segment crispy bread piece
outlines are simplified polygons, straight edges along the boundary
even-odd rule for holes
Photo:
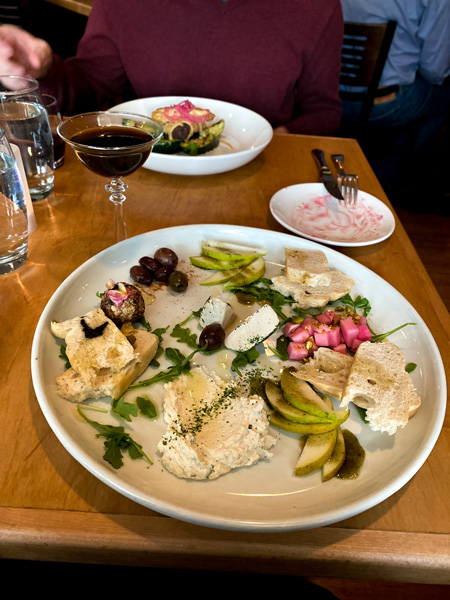
[[[371,430],[386,432],[390,435],[394,434],[398,428],[403,428],[407,423],[410,416],[415,413],[421,402],[420,398],[416,392],[412,381],[405,369],[405,357],[399,348],[393,343],[387,341],[382,343],[363,342],[356,351],[341,401],[340,406],[347,407],[350,401],[366,410],[366,417]]]
[[[110,396],[116,398],[120,397],[134,380],[145,370],[155,354],[159,343],[158,337],[147,331],[135,329],[127,322],[120,331],[106,316],[100,308],[81,317],[60,323],[52,323],[52,331],[55,336],[64,338],[67,344],[66,353],[72,366],[56,380],[58,392],[60,396],[73,402],[81,402],[86,399]],[[86,338],[85,331],[82,320],[97,332],[103,332],[93,338]]]
[[[309,361],[300,365],[297,369],[292,371],[293,376],[306,381],[312,385],[318,392],[331,396],[341,401],[342,396],[353,361],[353,357],[333,350],[327,347],[320,347]]]
[[[307,285],[312,287],[321,286],[329,286],[331,282],[331,274],[325,253],[319,250],[308,251],[291,249],[285,248],[285,275],[289,281]]]
[[[337,300],[349,293],[354,285],[354,281],[338,270],[330,269],[331,278],[330,285],[310,286],[295,282],[289,281],[285,275],[276,276],[272,278],[272,288],[283,295],[292,297],[300,308],[323,307],[331,301]]]

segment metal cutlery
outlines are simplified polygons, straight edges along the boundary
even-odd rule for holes
[[[340,154],[333,154],[332,157],[336,165],[338,171],[337,180],[337,184],[344,198],[345,205],[352,205],[356,204],[358,195],[358,189],[359,185],[358,176],[353,174],[346,174],[344,167],[344,155]]]
[[[325,160],[324,154],[322,150],[318,149],[315,149],[311,152],[318,162],[320,168],[321,178],[326,188],[329,193],[340,201],[344,201],[344,198],[333,175],[332,174]]]

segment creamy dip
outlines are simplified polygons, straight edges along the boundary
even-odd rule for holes
[[[364,198],[360,197],[356,205],[347,206],[334,200],[329,196],[315,196],[307,201],[295,207],[292,217],[292,225],[297,229],[310,236],[327,239],[338,242],[351,241],[369,241],[378,235],[384,217],[373,208],[364,202]]]
[[[196,366],[188,373],[165,385],[164,410],[164,418],[168,426],[166,433],[158,444],[164,466],[177,477],[202,480],[207,479],[214,479],[236,468],[256,464],[259,460],[272,457],[270,450],[277,440],[269,434],[269,422],[263,398],[256,395],[242,396],[236,383],[225,381],[202,366]]]

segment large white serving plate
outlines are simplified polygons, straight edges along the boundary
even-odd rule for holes
[[[175,96],[166,96],[132,100],[113,107],[109,110],[135,113],[151,117],[153,111],[159,108],[173,105],[188,99],[197,106],[208,109],[216,115],[214,122],[225,119],[225,127],[219,146],[211,152],[195,157],[180,154],[168,155],[152,152],[143,166],[151,170],[169,174],[184,175],[210,175],[229,171],[245,165],[259,155],[272,139],[273,135],[273,129],[268,121],[255,112],[240,106],[222,101],[195,97]]]
[[[32,377],[38,400],[49,425],[68,452],[92,474],[118,492],[144,506],[185,521],[217,528],[246,531],[281,531],[306,529],[333,523],[367,510],[396,492],[412,478],[431,452],[442,427],[446,402],[446,383],[442,361],[434,339],[419,314],[392,286],[368,269],[338,252],[292,235],[228,225],[193,225],[158,230],[129,239],[103,251],[83,264],[62,283],[44,309],[36,330],[32,350]],[[411,375],[422,401],[422,406],[406,427],[393,436],[372,432],[354,410],[345,426],[357,435],[366,452],[366,460],[359,478],[354,480],[335,479],[322,484],[320,471],[299,479],[292,473],[300,450],[297,436],[273,430],[278,439],[272,459],[238,470],[212,481],[191,481],[178,479],[164,469],[158,458],[157,443],[165,431],[162,409],[162,388],[161,384],[129,392],[128,400],[139,394],[148,394],[158,406],[160,416],[153,422],[140,415],[130,423],[117,421],[111,414],[89,411],[89,417],[110,424],[122,424],[155,463],[151,467],[142,459],[131,461],[126,457],[124,467],[115,471],[103,458],[103,440],[95,438],[96,430],[80,419],[73,404],[57,397],[55,378],[64,371],[64,362],[58,357],[61,341],[54,338],[50,330],[51,319],[61,320],[81,315],[99,305],[96,292],[104,290],[107,280],[129,281],[129,269],[144,255],[152,255],[159,246],[171,247],[181,258],[180,268],[188,271],[191,282],[186,294],[177,295],[160,288],[155,293],[156,301],[147,308],[146,317],[153,328],[177,323],[199,308],[210,294],[218,294],[218,289],[198,286],[198,270],[189,266],[188,256],[198,254],[202,239],[224,240],[244,244],[253,243],[268,249],[269,269],[276,269],[284,262],[284,248],[323,249],[331,265],[350,276],[356,281],[352,294],[368,297],[372,307],[370,322],[375,331],[382,333],[408,322],[417,324],[402,329],[389,338],[405,352],[406,361],[419,365]],[[218,374],[228,377],[230,356],[212,356]],[[176,346],[169,330],[165,335],[164,346]],[[198,326],[196,318],[187,323],[194,332]],[[142,378],[151,377],[155,371],[150,367]],[[94,403],[109,408],[107,400]],[[186,346],[179,346],[186,355],[189,351]]]

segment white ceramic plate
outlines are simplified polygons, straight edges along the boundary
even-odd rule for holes
[[[227,225],[192,225],[158,230],[129,239],[102,252],[82,265],[64,281],[47,304],[37,326],[32,349],[32,377],[38,400],[49,425],[68,452],[88,470],[103,482],[127,497],[149,508],[185,521],[218,528],[246,531],[280,531],[307,529],[340,521],[366,510],[387,498],[407,483],[419,469],[433,448],[442,426],[446,402],[446,382],[441,358],[433,337],[417,312],[394,288],[365,267],[337,252],[288,234]],[[178,323],[193,311],[199,309],[208,296],[218,289],[198,286],[198,270],[189,266],[188,256],[199,253],[202,239],[224,240],[247,244],[253,240],[268,249],[268,269],[277,272],[284,259],[284,248],[323,249],[331,265],[355,279],[354,293],[368,297],[372,306],[371,324],[376,332],[386,332],[405,322],[417,323],[397,331],[390,339],[404,351],[407,362],[418,363],[411,377],[423,401],[420,409],[404,430],[393,436],[372,432],[353,410],[345,426],[357,435],[366,452],[366,461],[357,480],[332,480],[323,485],[319,471],[305,477],[295,477],[293,471],[300,450],[297,436],[273,430],[278,439],[271,459],[248,468],[241,468],[212,481],[191,481],[178,479],[164,469],[158,458],[157,443],[166,430],[162,415],[152,422],[141,416],[129,423],[116,421],[110,413],[90,412],[92,419],[112,424],[122,424],[155,463],[150,467],[143,459],[132,461],[125,457],[124,467],[115,471],[103,458],[103,441],[95,437],[95,430],[77,417],[75,405],[59,398],[56,392],[55,378],[64,371],[64,362],[58,357],[61,341],[54,338],[50,330],[51,319],[61,320],[81,315],[99,305],[96,291],[102,291],[108,279],[129,280],[129,269],[144,255],[152,255],[159,246],[171,247],[182,260],[179,267],[188,271],[191,282],[186,294],[170,294],[166,288],[155,292],[156,300],[147,310],[146,316],[153,328]],[[133,394],[147,393],[162,410],[162,385],[158,384],[151,387],[132,391],[127,399],[133,400]],[[226,355],[210,357],[219,373],[228,377],[230,357]],[[169,330],[165,335],[164,346],[176,346]],[[194,319],[187,323],[193,332],[198,326]],[[151,377],[156,372],[150,367],[142,378]],[[109,407],[109,402],[96,401],[99,406]],[[232,300],[236,310],[242,307]],[[188,347],[180,345],[185,355]]]
[[[173,105],[188,99],[197,106],[211,110],[215,115],[215,122],[221,119],[225,119],[225,127],[219,146],[211,152],[195,157],[180,154],[172,155],[157,154],[152,152],[144,165],[148,169],[164,173],[180,175],[209,175],[229,171],[245,165],[259,155],[272,139],[273,130],[269,122],[257,113],[237,105],[217,100],[194,97],[170,96],[139,99],[126,102],[112,108],[111,111],[120,110],[150,116],[155,109]]]
[[[273,196],[270,203],[270,209],[275,219],[286,228],[296,234],[314,241],[331,244],[335,246],[363,246],[377,243],[386,239],[393,233],[395,226],[395,220],[393,214],[387,206],[375,197],[363,191],[359,191],[357,204],[353,206],[346,206],[328,193],[322,183],[310,183],[291,186],[282,189]]]

